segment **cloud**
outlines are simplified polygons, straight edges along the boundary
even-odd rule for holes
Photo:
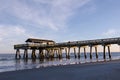
[[[19,38],[23,38],[31,36],[29,35],[28,34],[25,29],[21,26],[17,25],[0,25],[0,42],[8,42],[8,43],[12,41],[14,42],[15,41],[15,42],[19,42],[20,41]],[[13,40],[14,40],[14,41],[13,41]]]
[[[120,35],[120,30],[112,29],[111,29],[107,30],[107,31],[103,33],[103,36],[109,37],[113,37],[120,36],[119,33]]]
[[[64,30],[68,27],[68,23],[71,17],[75,16],[76,13],[80,12],[82,7],[83,7],[91,1],[93,0],[11,0],[0,0],[0,40],[1,46],[0,44],[1,49],[0,51],[4,49],[4,51],[6,51],[4,47],[10,47],[8,48],[12,50],[13,48],[12,45],[22,43],[24,43],[25,39],[29,37],[38,38],[46,38],[50,39],[57,40],[59,41],[61,38],[61,34],[63,38],[64,35],[65,39],[64,33],[69,33],[65,31]],[[12,47],[12,49],[10,48]]]
[[[0,10],[4,11],[11,15],[16,17],[17,18],[22,20],[29,24],[33,25],[37,27],[49,28],[55,31],[56,31],[67,26],[67,22],[71,16],[72,16],[76,13],[77,9],[81,8],[82,7],[90,1],[92,0],[34,0],[30,1],[20,0],[12,0],[14,1],[9,0],[5,1],[7,0],[3,0],[1,1],[0,2],[1,4],[0,8],[1,6]]]
[[[27,37],[31,36],[30,35],[29,36],[26,30],[26,29],[23,28],[23,26],[17,25],[1,25],[0,23],[0,53],[5,52],[10,52],[8,53],[13,52],[14,48],[13,50],[13,45],[16,44],[24,43],[24,41],[26,38]]]

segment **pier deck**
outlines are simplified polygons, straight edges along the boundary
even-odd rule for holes
[[[84,48],[84,54],[85,58],[87,58],[86,55],[86,46],[89,46],[90,48],[90,58],[92,58],[92,50],[93,46],[95,48],[96,58],[98,58],[97,47],[97,45],[102,45],[103,47],[103,57],[105,60],[106,56],[106,47],[108,47],[109,58],[111,58],[110,47],[111,44],[116,44],[120,45],[120,38],[118,37],[119,38],[114,38],[98,39],[92,40],[76,41],[71,41],[59,43],[54,42],[56,41],[51,40],[35,39],[30,38],[26,40],[26,44],[20,44],[14,45],[14,49],[16,50],[16,58],[21,58],[20,53],[20,49],[23,49],[24,51],[24,56],[22,57],[27,58],[28,58],[28,50],[32,50],[32,53],[31,58],[36,58],[35,51],[38,50],[39,50],[39,58],[43,58],[42,59],[46,57],[54,58],[55,53],[56,55],[56,57],[61,58],[62,56],[62,51],[65,50],[66,54],[66,58],[69,58],[70,56],[70,49],[73,48],[74,50],[74,54],[76,59],[77,57],[80,58],[80,48]],[[76,48],[78,48],[78,52],[76,54]]]

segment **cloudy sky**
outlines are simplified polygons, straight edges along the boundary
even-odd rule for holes
[[[52,39],[58,42],[78,40],[84,40],[102,38],[115,37],[119,37],[120,35],[120,0],[0,0],[0,53],[8,53],[14,52],[13,45],[15,44],[24,43],[24,42],[28,37],[33,38]]]

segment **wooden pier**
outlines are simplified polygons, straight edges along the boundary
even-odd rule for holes
[[[108,50],[109,58],[111,59],[110,45],[112,44],[116,44],[120,45],[120,38],[118,37],[119,38],[114,38],[98,39],[92,40],[76,41],[72,41],[60,43],[56,43],[56,42],[52,40],[36,39],[30,38],[25,41],[27,43],[25,44],[20,44],[14,45],[14,49],[16,50],[16,54],[15,58],[18,59],[22,58],[21,57],[20,52],[21,49],[25,51],[24,52],[23,58],[26,59],[28,58],[28,50],[32,50],[31,54],[31,58],[34,59],[38,58],[42,59],[47,58],[54,58],[54,57],[58,58],[62,58],[63,51],[63,49],[66,54],[66,58],[70,58],[70,50],[73,49],[75,58],[80,58],[81,56],[81,48],[85,49],[84,50],[84,56],[85,60],[87,58],[86,51],[86,46],[90,47],[90,59],[92,59],[92,48],[96,49],[95,50],[96,58],[97,60],[99,56],[98,57],[98,52],[97,47],[98,45],[102,45],[103,47],[103,59],[106,59],[106,46]],[[39,55],[37,57],[36,53],[36,49],[37,50],[39,51]],[[79,51],[76,51],[77,50]]]

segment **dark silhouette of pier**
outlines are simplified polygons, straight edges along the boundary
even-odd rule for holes
[[[38,58],[42,59],[47,58],[62,58],[63,50],[64,50],[66,54],[66,58],[70,58],[70,49],[73,48],[75,58],[80,58],[81,56],[81,48],[85,49],[84,50],[84,55],[85,59],[87,58],[86,51],[86,46],[90,47],[90,53],[89,51],[90,57],[91,60],[92,58],[92,48],[96,49],[95,50],[96,58],[97,60],[99,56],[98,57],[98,52],[97,47],[98,45],[102,45],[103,47],[103,59],[106,59],[106,46],[108,50],[109,58],[111,59],[110,45],[112,44],[116,44],[120,45],[120,39],[118,36],[117,38],[113,38],[99,39],[92,40],[76,41],[71,41],[59,43],[54,42],[56,41],[50,40],[40,39],[36,39],[30,38],[25,41],[27,43],[25,44],[20,44],[14,45],[14,49],[16,50],[16,54],[15,57],[16,59],[20,59],[21,58],[20,51],[21,49],[25,51],[24,52],[23,58],[26,59],[28,58],[28,50],[32,50],[31,58],[34,59]],[[39,56],[36,56],[36,50],[39,50]],[[76,47],[77,49],[79,51],[76,51]]]

